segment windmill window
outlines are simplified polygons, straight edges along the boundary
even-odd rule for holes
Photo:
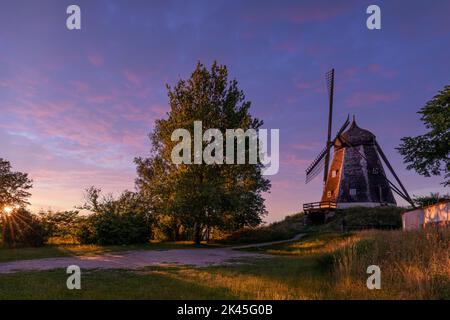
[[[327,197],[330,198],[331,198],[332,195],[332,191],[327,191]]]
[[[338,174],[338,170],[332,170],[332,175],[331,173],[332,178],[335,178]]]
[[[356,196],[356,189],[351,189],[349,190],[350,196]]]

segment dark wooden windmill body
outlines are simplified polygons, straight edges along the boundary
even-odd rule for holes
[[[357,126],[354,119],[350,128],[339,136],[334,143],[334,154],[322,196],[322,202],[329,201],[333,201],[341,208],[353,206],[364,206],[397,205],[386,176],[381,160],[377,151],[377,145],[375,137],[372,133]]]
[[[364,206],[368,207],[396,205],[396,201],[394,197],[393,191],[412,205],[412,200],[378,144],[375,135],[369,131],[361,128],[357,125],[354,116],[351,125],[348,117],[344,124],[337,133],[334,139],[331,139],[334,84],[334,69],[327,74],[329,97],[329,115],[327,139],[326,146],[306,170],[306,183],[310,181],[324,169],[324,186],[321,201],[310,203],[304,203],[303,208],[306,213],[330,211],[339,208],[346,208],[354,206]],[[388,179],[383,166],[383,162],[391,173],[399,187]],[[331,165],[329,165],[332,150],[334,150]]]

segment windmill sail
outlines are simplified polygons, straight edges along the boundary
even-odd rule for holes
[[[325,163],[325,156],[327,152],[327,148],[325,147],[319,154],[306,170],[306,183],[307,183],[314,179],[321,171],[324,167]]]
[[[331,69],[326,75],[328,94],[329,92],[329,106],[328,129],[327,134],[326,151],[325,158],[324,175],[323,180],[325,184],[326,182],[328,174],[328,173],[330,157],[331,141],[332,122],[333,106],[334,84],[334,69]]]
[[[325,157],[328,151],[326,146],[319,154],[311,164],[307,167],[306,172],[306,183],[307,183],[314,179],[321,171],[324,168],[325,164]],[[331,144],[335,144],[334,143],[342,133],[348,126],[350,124],[349,115],[346,120],[332,141]]]

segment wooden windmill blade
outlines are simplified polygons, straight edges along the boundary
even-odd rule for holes
[[[344,123],[341,127],[339,131],[337,133],[335,137],[332,142],[332,145],[339,137],[349,125],[350,124],[350,120],[349,115],[348,115],[345,122]]]
[[[325,166],[325,159],[328,151],[329,152],[330,152],[329,148],[325,147],[318,155],[312,163],[307,167],[306,172],[306,183],[307,183],[314,179],[321,171]],[[337,133],[334,139],[330,142],[330,148],[348,126],[350,124],[349,115],[346,120]]]
[[[324,175],[323,180],[325,184],[328,176],[328,174],[330,157],[331,141],[332,121],[333,107],[334,85],[334,69],[331,69],[326,75],[328,93],[329,95],[329,105],[328,128],[327,133],[326,150],[324,170]]]
[[[325,158],[327,150],[326,146],[319,154],[311,164],[307,167],[306,172],[306,183],[307,183],[314,179],[320,172],[323,168],[325,163]]]

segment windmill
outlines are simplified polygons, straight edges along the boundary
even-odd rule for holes
[[[324,188],[320,202],[306,203],[303,206],[304,211],[308,213],[320,211],[325,212],[338,208],[346,208],[354,206],[360,206],[373,207],[387,205],[397,205],[393,193],[394,192],[408,202],[413,205],[411,198],[392,167],[378,143],[374,134],[357,126],[354,116],[351,125],[348,117],[332,139],[332,122],[335,72],[333,68],[326,75],[329,103],[329,108],[327,138],[324,148],[306,170],[306,183],[311,181],[323,171]],[[382,162],[382,160],[396,181],[398,186],[387,178]],[[330,165],[331,150],[333,147],[333,158]]]

